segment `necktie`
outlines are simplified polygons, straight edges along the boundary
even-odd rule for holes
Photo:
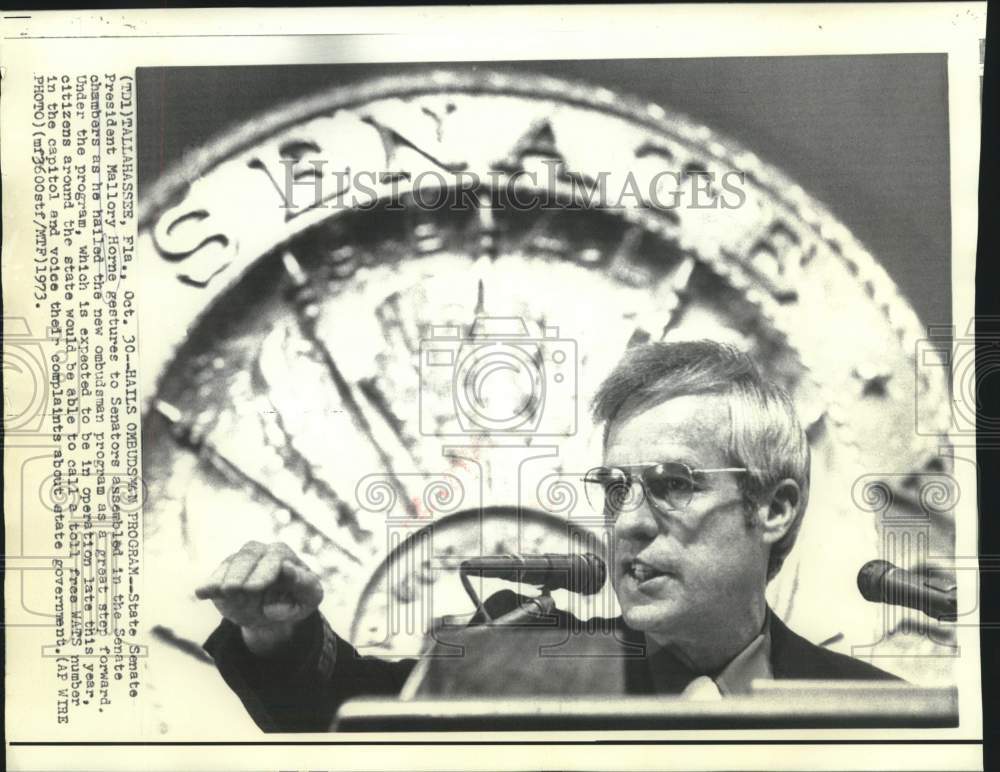
[[[640,672],[634,672],[630,692],[640,693],[673,694],[685,699],[698,700],[718,700],[723,698],[721,692],[715,681],[707,675],[699,675],[689,669],[667,650],[661,649],[643,662],[644,667],[635,669]]]

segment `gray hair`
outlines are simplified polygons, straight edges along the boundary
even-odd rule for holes
[[[705,394],[728,396],[731,424],[727,450],[731,464],[748,468],[750,472],[740,477],[747,512],[748,525],[756,525],[755,509],[768,501],[774,485],[789,477],[799,485],[801,495],[797,513],[787,533],[771,547],[766,579],[775,577],[795,542],[808,501],[810,466],[810,448],[790,397],[780,386],[764,378],[751,358],[732,346],[709,340],[647,343],[630,347],[614,370],[601,385],[593,401],[594,421],[604,423],[604,443],[606,448],[611,426],[624,409],[631,415],[647,410],[675,397]]]

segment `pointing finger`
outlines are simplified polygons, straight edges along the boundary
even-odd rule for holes
[[[281,553],[272,551],[264,555],[255,566],[243,583],[243,589],[253,592],[262,591],[277,580],[281,572],[282,563],[285,559]]]
[[[230,563],[239,553],[234,553],[220,564],[205,583],[195,589],[195,594],[197,598],[202,599],[216,598],[221,596],[222,592],[221,585],[227,571]]]
[[[221,585],[222,592],[227,593],[243,589],[243,584],[253,571],[262,556],[259,552],[243,550],[230,562]]]

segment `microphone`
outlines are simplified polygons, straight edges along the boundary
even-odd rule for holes
[[[592,553],[580,554],[505,555],[489,556],[467,559],[460,564],[460,573],[475,573],[484,577],[497,578],[539,586],[545,591],[565,589],[571,592],[587,595],[598,593],[606,581],[607,572],[604,560]]]
[[[955,586],[941,586],[934,584],[925,576],[900,568],[885,560],[871,560],[860,569],[857,578],[858,587],[865,600],[902,606],[917,610],[940,621],[955,621],[957,613],[957,599]]]

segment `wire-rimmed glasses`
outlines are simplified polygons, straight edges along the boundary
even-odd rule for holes
[[[661,511],[677,511],[687,508],[695,492],[703,486],[702,476],[720,473],[747,473],[750,469],[738,467],[694,469],[682,462],[653,462],[639,464],[616,466],[603,466],[590,470],[583,478],[591,506],[596,507],[598,503],[590,499],[592,490],[597,486],[604,498],[600,504],[606,513],[615,514],[637,508],[647,497],[652,506]]]

